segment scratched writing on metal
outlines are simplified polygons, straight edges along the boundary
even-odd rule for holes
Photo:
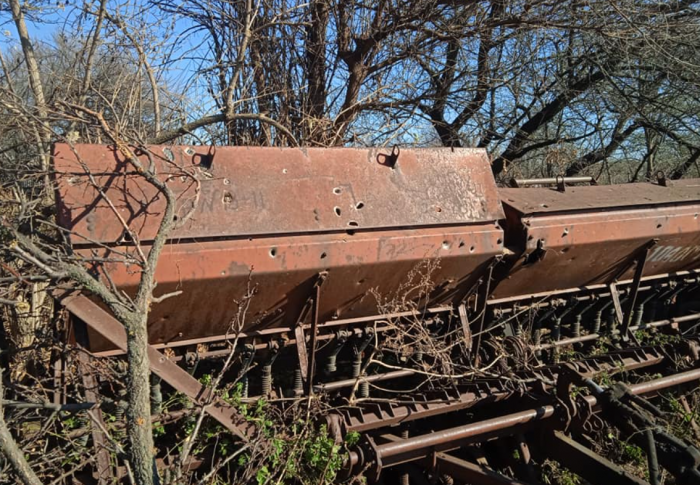
[[[700,246],[676,247],[678,246],[659,246],[653,250],[648,260],[651,262],[669,262],[673,263],[700,256]]]

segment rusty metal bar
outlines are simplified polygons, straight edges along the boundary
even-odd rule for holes
[[[435,454],[434,461],[432,456],[422,460],[422,464],[429,468],[435,468],[440,475],[448,475],[460,482],[476,485],[527,485],[523,482],[511,478],[479,465],[456,457],[445,453],[440,452]],[[380,436],[381,440],[387,442],[399,442],[403,439],[395,435],[385,434]]]
[[[446,395],[444,390],[437,394],[433,401],[430,394],[411,395],[408,400],[401,400],[400,396],[393,402],[367,402],[361,406],[340,410],[347,431],[365,432],[370,430],[457,411],[479,405],[502,401],[529,392],[529,387],[516,388],[496,379],[491,379],[463,384],[457,383],[454,394]],[[591,377],[603,372],[614,372],[619,369],[634,370],[658,364],[666,358],[659,348],[648,348],[628,349],[605,355],[581,360],[574,363],[579,372]],[[543,376],[552,381],[556,380],[560,365],[555,365],[538,369],[532,372],[522,372],[517,375],[523,380],[541,380]],[[348,379],[343,385],[354,385],[358,379]],[[367,376],[368,380],[374,376]],[[404,377],[401,374],[395,377]]]
[[[328,274],[324,272],[319,274],[316,282],[314,286],[314,293],[312,309],[312,323],[310,339],[310,356],[308,362],[308,366],[306,388],[306,394],[309,395],[313,394],[313,384],[315,372],[318,328],[319,322],[319,311],[321,292],[322,287]]]
[[[581,176],[579,177],[566,177],[546,178],[518,179],[514,178],[510,180],[509,185],[515,188],[537,185],[556,185],[562,182],[566,184],[584,183],[595,184],[595,177]]]
[[[492,299],[487,302],[489,306],[494,306],[504,304],[516,303],[525,300],[535,300],[589,291],[596,291],[609,289],[609,284],[594,284],[551,291],[547,291]],[[691,283],[695,282],[700,275],[700,270],[688,270],[672,273],[665,273],[643,277],[641,282],[648,283],[653,283],[653,285],[641,286],[639,291],[645,291],[657,287],[663,287],[668,286],[668,279],[673,280],[676,278],[686,278],[684,282]],[[625,279],[617,282],[616,287],[624,286],[632,283],[632,279]],[[597,296],[610,296],[610,293],[603,293]],[[581,299],[588,298],[585,295],[576,297]]]
[[[368,382],[370,383],[396,379],[415,375],[415,371],[408,369],[404,370],[394,371],[380,374],[376,374],[347,379],[326,383],[318,384],[313,387],[316,392],[328,392],[338,390],[343,388],[352,387],[359,382]]]
[[[338,328],[359,324],[370,323],[377,321],[397,319],[407,317],[418,317],[426,315],[433,315],[451,312],[455,309],[451,306],[438,306],[418,311],[414,310],[384,314],[374,315],[366,317],[326,321],[319,325],[319,330],[330,330],[334,331]],[[214,336],[152,344],[153,348],[160,350],[166,348],[174,348],[204,344],[209,344],[225,342],[231,340],[232,334],[223,334]],[[277,337],[290,333],[295,333],[295,328],[285,327],[278,327],[258,331],[238,332],[239,339]],[[93,355],[97,357],[109,357],[125,354],[121,349],[94,352]],[[389,326],[378,326],[376,331],[381,332],[393,328]],[[319,335],[318,339],[328,339],[333,337],[326,335]],[[304,330],[311,329],[312,324],[306,324],[302,326]],[[266,344],[258,344],[257,349],[266,349]],[[295,340],[293,339],[288,342],[295,344]]]
[[[700,313],[698,314],[693,314],[680,317],[675,317],[671,319],[667,319],[655,321],[629,327],[629,331],[634,332],[638,330],[643,330],[649,328],[656,328],[696,320],[700,320]],[[532,347],[535,350],[543,350],[572,344],[596,340],[602,336],[598,334],[590,334],[579,337],[563,339],[553,342]]]
[[[536,422],[546,420],[554,416],[556,409],[551,405],[545,405],[540,407],[436,432],[425,435],[421,435],[397,442],[383,444],[376,447],[375,452],[379,461],[386,467],[416,460],[424,457],[427,453],[445,451],[457,448],[469,443],[485,441],[492,438],[519,433],[527,430]],[[693,381],[700,380],[700,368],[647,382],[629,386],[630,392],[635,395],[650,394],[665,389]],[[360,463],[360,456],[353,450],[349,457],[349,464],[354,465]],[[589,395],[584,398],[592,407],[598,403],[595,396]]]
[[[209,396],[209,390],[187,372],[155,349],[149,345],[148,350],[151,371],[157,375],[176,390],[183,393],[196,403],[205,406],[205,411],[239,438],[246,440],[253,432],[254,428],[238,411],[220,398]],[[125,328],[111,315],[87,297],[77,292],[63,291],[58,291],[56,295],[58,300],[64,307],[88,326],[122,350],[126,352],[127,341]]]
[[[113,479],[113,471],[111,465],[110,451],[107,447],[107,438],[102,430],[106,428],[101,409],[97,408],[93,414],[93,419],[98,423],[90,422],[90,426],[96,460],[96,467],[95,471],[98,485],[106,485],[112,483]],[[90,357],[85,351],[78,351],[77,356],[78,368],[82,378],[84,389],[84,396],[86,401],[94,403],[99,402],[97,389],[98,381],[90,367]]]
[[[566,468],[581,476],[590,483],[605,483],[625,485],[648,485],[648,483],[632,475],[610,461],[592,451],[559,431],[555,431],[543,435],[544,446],[541,451],[543,455],[553,458]]]
[[[441,452],[436,454],[436,467],[440,474],[446,474],[456,479],[461,482],[476,485],[526,485],[524,482],[511,478],[481,466]]]
[[[632,319],[632,315],[635,307],[636,301],[645,267],[646,262],[650,249],[657,244],[658,240],[654,239],[641,248],[639,256],[636,259],[636,264],[634,276],[630,288],[630,293],[625,311],[623,320],[621,321],[622,327],[621,334],[624,341],[628,338],[629,330]]]

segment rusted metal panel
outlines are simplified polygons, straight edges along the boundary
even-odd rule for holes
[[[557,203],[544,196],[548,189],[503,189],[502,193],[506,214],[505,230],[509,249],[513,250],[517,259],[505,280],[500,283],[494,292],[496,299],[599,284],[612,283],[614,279],[630,279],[635,269],[630,263],[642,248],[654,240],[659,240],[649,252],[642,277],[700,268],[700,191],[688,184],[696,194],[694,201],[690,193],[662,196],[652,195],[645,198],[641,195],[645,189],[650,189],[649,194],[657,194],[656,190],[673,190],[673,188],[655,186],[651,184],[634,184],[615,193],[606,187],[581,187],[576,189],[590,189],[584,198],[582,194],[569,200],[570,192],[560,193],[555,191]],[[536,199],[546,206],[540,213],[533,205]],[[637,196],[624,204],[623,198]],[[612,204],[623,206],[613,210]],[[637,207],[640,203],[649,207]]]
[[[679,184],[675,183],[666,187],[657,184],[643,183],[600,186],[587,186],[567,187],[564,193],[553,188],[503,188],[499,190],[503,203],[523,215],[544,214],[587,211],[595,209],[601,209],[632,208],[644,206],[673,205],[691,203],[697,203],[700,199],[700,180],[690,181]]]
[[[250,302],[244,332],[283,326],[293,328],[305,303],[312,294],[317,275],[325,271],[328,275],[321,290],[318,309],[320,322],[379,314],[378,299],[391,299],[408,280],[411,273],[426,274],[435,286],[429,302],[438,304],[459,299],[470,287],[490,260],[502,251],[502,230],[492,223],[464,227],[372,232],[359,231],[354,234],[325,234],[172,244],[165,248],[156,272],[158,295],[181,290],[181,295],[153,305],[149,325],[150,343],[163,343],[226,334],[237,311],[234,301],[243,297],[250,286],[258,290]],[[114,283],[128,292],[134,292],[139,276],[138,269],[116,263],[106,266]],[[90,344],[93,351],[109,350],[109,344],[98,336],[90,334]],[[90,259],[92,250],[78,251]],[[109,257],[108,249],[99,255]]]
[[[178,196],[180,215],[190,211],[199,185],[199,201],[190,220],[172,234],[174,239],[196,239],[222,237],[462,224],[499,220],[503,215],[487,154],[481,149],[426,149],[402,150],[393,168],[385,164],[387,149],[314,148],[310,149],[275,148],[151,146],[151,161],[144,154],[139,158],[145,167],[153,166]],[[99,186],[124,221],[145,241],[154,238],[164,207],[164,198],[110,147],[98,145],[77,145],[73,148],[58,143],[54,148],[54,163],[58,187],[59,223],[81,236],[72,238],[75,245],[91,241],[114,243],[122,237],[124,228],[107,201],[100,197],[95,185]]]

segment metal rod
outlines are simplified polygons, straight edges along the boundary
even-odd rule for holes
[[[700,320],[700,314],[692,314],[686,316],[646,323],[629,327],[629,331],[643,330],[649,328],[655,328],[673,324],[696,320]],[[532,346],[534,350],[543,350],[566,345],[582,342],[592,341],[601,337],[600,334],[593,333],[576,338],[571,338],[559,340],[545,344]]]
[[[398,371],[395,371],[379,374],[370,375],[362,377],[353,378],[315,385],[314,388],[315,392],[328,392],[337,390],[348,387],[353,387],[358,381],[371,383],[411,376],[416,373],[412,370],[402,370]]]
[[[545,405],[536,408],[465,425],[407,439],[396,442],[386,443],[376,447],[377,457],[384,466],[390,466],[422,458],[428,453],[435,451],[443,451],[458,447],[470,441],[484,441],[492,437],[498,436],[501,432],[506,431],[510,434],[524,430],[526,426],[536,421],[546,420],[555,414],[555,406]],[[630,392],[635,395],[647,394],[693,381],[700,380],[700,368],[638,384],[629,386]],[[359,463],[360,459],[359,455],[353,451],[349,457],[349,463],[353,465]],[[583,398],[593,407],[597,404],[596,396],[588,395]]]
[[[583,183],[588,183],[590,184],[595,183],[594,177],[586,176],[581,176],[577,177],[568,177],[546,178],[520,179],[511,179],[510,184],[513,187],[524,187],[536,185],[555,185],[561,182],[568,184]]]

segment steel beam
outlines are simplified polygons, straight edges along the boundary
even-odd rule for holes
[[[446,474],[461,482],[476,485],[525,485],[524,482],[511,478],[481,466],[444,453],[437,453],[436,458],[436,466],[440,474]]]
[[[607,483],[619,485],[649,485],[645,481],[630,474],[620,467],[558,431],[551,433],[545,433],[543,437],[544,445],[542,449],[543,454],[559,462],[566,468],[582,477],[590,483]]]
[[[254,427],[242,416],[240,412],[218,397],[210,396],[210,391],[192,376],[149,344],[148,351],[151,372],[157,375],[176,390],[186,395],[194,402],[204,407],[207,413],[238,437],[247,441],[248,437],[252,435]],[[93,301],[78,292],[64,291],[56,295],[59,302],[72,314],[81,320],[93,330],[122,350],[126,352],[127,340],[126,331],[120,322]]]

